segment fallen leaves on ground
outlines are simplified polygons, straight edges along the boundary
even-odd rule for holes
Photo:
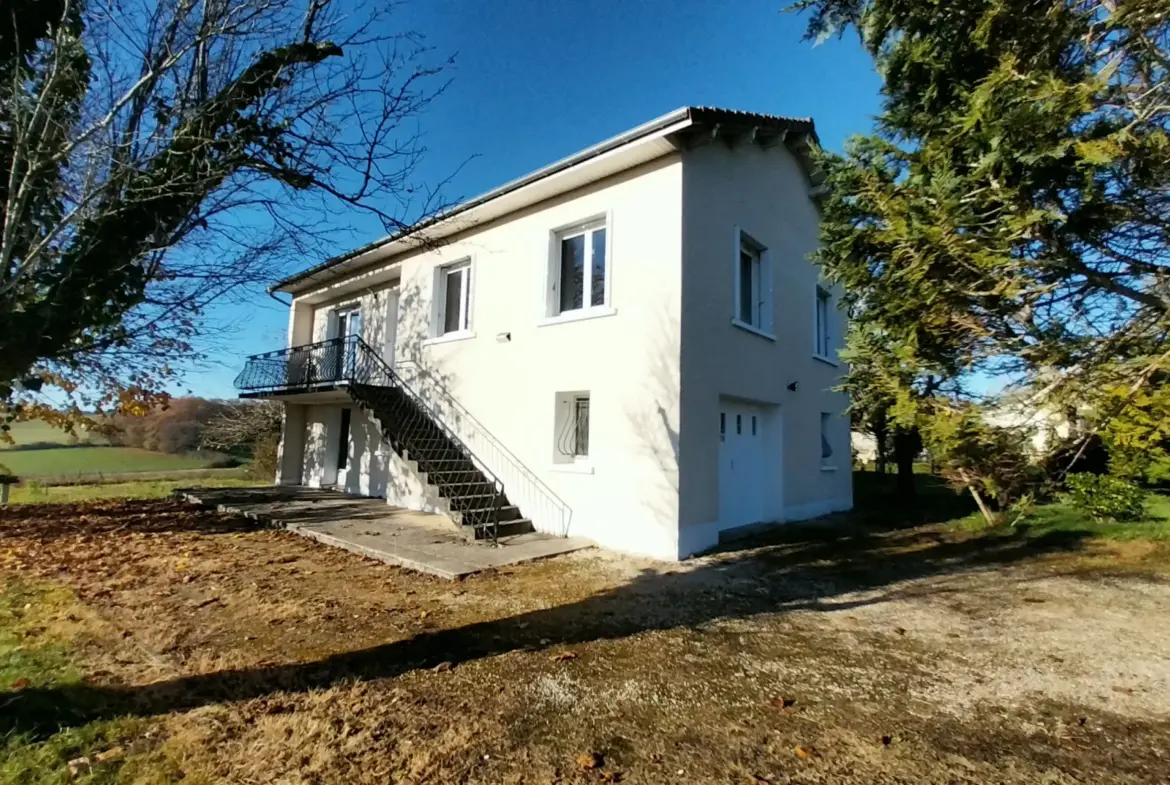
[[[576,763],[581,770],[586,771],[599,769],[604,766],[604,758],[600,753],[593,752],[579,754],[576,759]]]
[[[994,653],[976,602],[961,626],[931,624],[918,598],[894,639],[888,612],[824,621],[778,609],[852,573],[835,573],[844,545],[834,543],[831,559],[809,559],[806,546],[724,557],[715,570],[697,563],[683,576],[651,570],[634,579],[624,559],[587,556],[524,566],[451,583],[405,571],[211,511],[164,501],[85,505],[86,514],[70,517],[69,508],[0,510],[0,566],[5,580],[65,585],[78,602],[77,612],[25,619],[55,638],[75,632],[88,685],[138,688],[205,681],[217,688],[191,693],[191,709],[169,706],[170,692],[144,693],[162,709],[145,719],[158,741],[108,737],[54,759],[83,781],[113,773],[122,743],[130,772],[141,747],[161,747],[191,781],[314,782],[324,785],[379,785],[385,782],[504,782],[746,784],[873,782],[1031,785],[1053,767],[1104,783],[1123,765],[1127,783],[1161,782],[1165,761],[1154,753],[1169,726],[1076,704],[1056,704],[1042,735],[1033,714],[987,711],[961,723],[944,712],[923,718],[906,709],[931,710],[907,696],[936,677],[929,655],[940,636],[948,650]],[[969,579],[991,609],[1022,608],[1019,576],[987,571]],[[1128,711],[1161,688],[1134,678],[1111,703]],[[1073,651],[1033,646],[1034,661],[1045,672]],[[1116,678],[1106,673],[1083,691],[1095,701],[1112,693]],[[855,574],[884,586],[889,576],[866,572],[874,549],[867,545]],[[1075,607],[1054,590],[1044,613],[1069,612]],[[1089,731],[1110,739],[1110,746],[1088,744]],[[996,739],[995,760],[983,760],[988,738]],[[736,629],[750,617],[753,635]],[[750,579],[761,593],[740,592]],[[762,583],[761,569],[779,577]]]

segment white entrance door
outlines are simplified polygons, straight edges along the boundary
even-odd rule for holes
[[[759,407],[725,401],[720,405],[719,494],[720,528],[730,528],[760,522],[763,517],[765,499],[768,492],[765,474],[763,412]]]

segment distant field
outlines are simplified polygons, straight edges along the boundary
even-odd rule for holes
[[[25,479],[34,479],[42,477],[66,478],[73,475],[120,474],[135,472],[161,472],[173,470],[205,468],[214,460],[214,456],[180,455],[163,454],[135,448],[102,446],[86,447],[64,447],[24,450],[7,450],[0,453],[0,465],[6,466],[9,472]]]
[[[40,421],[11,423],[9,432],[15,443],[0,442],[0,450],[18,449],[31,444],[83,444],[104,445],[108,443],[103,437],[82,432],[78,432],[76,442],[65,432]]]

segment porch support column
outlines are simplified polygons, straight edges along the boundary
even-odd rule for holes
[[[277,468],[275,481],[276,485],[302,485],[303,456],[306,424],[306,406],[285,402],[281,438],[277,454]]]

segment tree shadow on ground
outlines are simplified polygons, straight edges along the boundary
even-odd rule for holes
[[[0,694],[0,732],[48,733],[66,725],[123,715],[148,716],[224,702],[248,700],[280,691],[305,692],[355,680],[381,680],[447,663],[452,666],[513,651],[537,651],[561,646],[624,638],[645,632],[699,626],[715,621],[803,611],[826,612],[951,590],[950,579],[980,571],[1000,569],[1041,555],[1076,548],[1083,535],[1056,532],[1038,538],[1009,533],[958,538],[932,527],[880,529],[846,516],[834,521],[779,527],[740,546],[680,568],[644,570],[631,581],[575,602],[450,629],[424,633],[364,649],[342,652],[314,661],[260,666],[189,676],[143,685],[81,685]],[[492,590],[507,590],[506,576],[491,585]]]
[[[945,522],[965,517],[978,511],[970,494],[954,491],[942,478],[928,474],[915,474],[916,497],[909,501],[899,498],[897,491],[897,474],[884,474],[871,471],[853,471],[854,494],[857,504],[850,516],[854,521],[879,530]]]
[[[66,443],[46,441],[37,441],[35,442],[20,443],[6,447],[4,451],[10,453],[27,452],[49,450],[84,449],[96,447],[106,447],[111,446],[106,444],[95,444],[86,442],[72,443]]]

